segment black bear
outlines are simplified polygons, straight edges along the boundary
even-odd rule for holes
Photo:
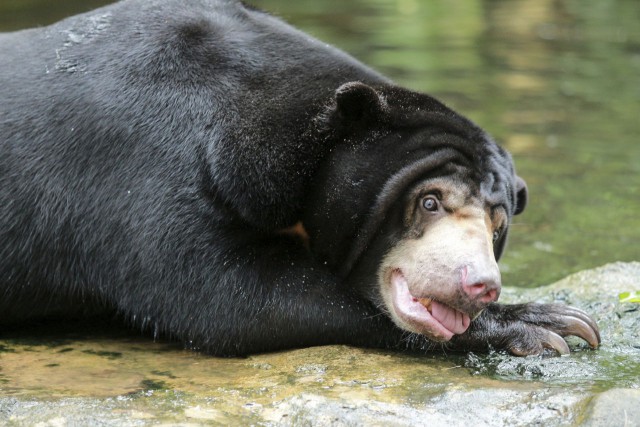
[[[559,305],[497,305],[501,280],[496,262],[504,247],[510,219],[524,208],[527,196],[524,182],[516,176],[510,156],[481,129],[431,97],[403,89],[342,52],[295,29],[275,17],[234,0],[127,0],[45,27],[0,35],[0,322],[7,324],[44,316],[89,314],[109,309],[134,326],[155,331],[215,355],[238,355],[304,346],[342,343],[361,346],[422,350],[442,347],[455,350],[505,349],[519,355],[540,353],[545,347],[568,353],[563,335],[578,335],[595,348],[600,340],[595,322],[580,310]]]

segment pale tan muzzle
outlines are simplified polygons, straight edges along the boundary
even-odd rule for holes
[[[427,227],[420,238],[403,240],[386,255],[379,270],[379,277],[382,295],[387,309],[398,326],[408,330],[429,335],[434,326],[429,324],[432,320],[431,301],[436,301],[451,310],[451,315],[460,313],[472,317],[476,316],[486,304],[498,300],[501,284],[500,273],[493,252],[493,233],[489,215],[482,209],[474,207],[466,207],[457,212],[443,217]],[[413,301],[423,305],[430,315],[413,316],[420,309],[412,306],[406,299],[399,301],[392,276],[399,273],[403,276]],[[447,333],[436,333],[435,338],[446,338]]]

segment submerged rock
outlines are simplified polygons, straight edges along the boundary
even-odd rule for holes
[[[201,355],[174,345],[96,326],[53,329],[46,327],[0,336],[0,424],[53,426],[76,425],[136,426],[171,424],[193,425],[214,424],[271,425],[389,425],[510,426],[583,424],[592,426],[615,425],[638,425],[640,418],[640,304],[618,303],[618,293],[640,289],[640,262],[612,264],[578,273],[550,286],[534,289],[504,289],[503,302],[537,301],[542,302],[563,302],[582,308],[594,315],[601,328],[603,343],[595,352],[578,339],[570,339],[571,355],[563,357],[548,356],[519,358],[503,354],[408,354],[335,346],[319,347],[234,359],[219,359]]]

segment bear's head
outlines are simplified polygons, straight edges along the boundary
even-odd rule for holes
[[[486,305],[499,299],[501,283],[497,262],[503,251],[511,218],[523,211],[527,200],[527,190],[524,181],[516,175],[511,157],[481,129],[431,97],[392,86],[372,87],[359,82],[351,82],[340,87],[327,111],[319,119],[328,143],[333,147],[314,179],[314,185],[305,207],[304,226],[309,234],[312,253],[344,281],[344,286],[352,286],[390,317],[400,328],[443,341],[463,332]]]

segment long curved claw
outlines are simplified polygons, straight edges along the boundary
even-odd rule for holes
[[[568,328],[567,331],[568,331],[567,335],[573,335],[584,339],[589,343],[592,348],[597,348],[601,341],[599,329],[594,320],[585,312],[577,308],[568,306],[564,308],[565,315],[570,316],[581,322],[579,328]]]
[[[550,349],[555,351],[560,355],[568,355],[570,352],[568,345],[564,339],[559,334],[541,327],[534,327],[540,342],[533,346],[526,346],[513,345],[508,348],[509,352],[516,356],[521,356],[538,355],[542,353],[544,348]]]
[[[575,317],[573,313],[565,318],[566,326],[561,330],[562,336],[567,336],[572,335],[584,339],[593,348],[597,348],[600,343],[600,338],[598,329],[590,324],[581,318]]]
[[[559,335],[552,331],[546,331],[546,335],[544,341],[543,339],[542,345],[546,348],[552,349],[556,351],[561,355],[567,355],[571,352],[565,340]]]

